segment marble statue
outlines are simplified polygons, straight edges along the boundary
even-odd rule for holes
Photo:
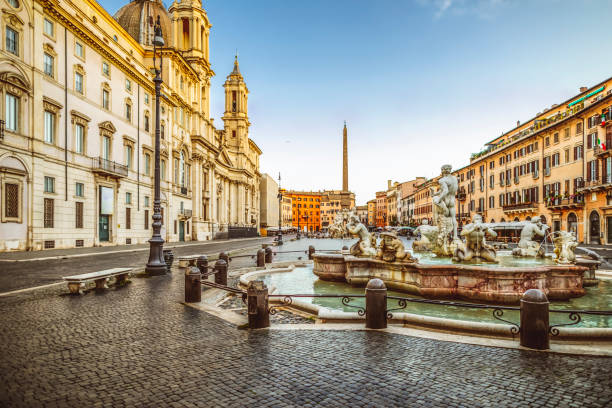
[[[415,233],[420,235],[420,239],[413,242],[412,249],[418,252],[431,251],[433,243],[437,242],[437,238],[439,231],[438,227],[434,226],[428,224],[428,219],[422,220],[422,224],[415,229]]]
[[[486,233],[493,237],[497,236],[497,233],[484,224],[482,222],[482,217],[477,213],[473,218],[473,222],[465,226],[461,232],[461,236],[465,237],[465,243],[462,242],[458,244],[454,254],[454,260],[463,261],[469,261],[475,258],[479,258],[486,261],[493,262],[499,262],[496,258],[496,252],[494,248],[486,243],[485,239]]]
[[[456,177],[451,174],[452,167],[448,164],[441,167],[441,176],[437,183],[439,187],[437,191],[432,190],[432,195],[434,219],[434,223],[438,230],[437,238],[432,243],[432,252],[440,256],[452,256],[460,240],[457,233],[456,206],[455,198],[458,188],[458,182]]]
[[[553,239],[554,247],[554,252],[556,256],[555,262],[561,264],[567,264],[574,263],[576,259],[575,254],[575,249],[578,244],[575,236],[573,233],[564,231],[556,231]]]
[[[385,231],[380,234],[381,240],[377,253],[377,258],[387,262],[403,261],[408,262],[416,262],[416,259],[412,257],[410,253],[406,251],[402,242],[394,232],[389,232]]]
[[[369,256],[377,256],[377,250],[371,247],[371,237],[365,226],[360,222],[358,217],[354,214],[351,214],[347,223],[346,228],[350,234],[358,236],[359,240],[355,244],[351,246],[350,251],[351,255],[364,257]]]
[[[333,224],[329,227],[329,233],[332,239],[333,238],[343,238],[345,226],[344,225],[343,217],[342,213],[337,213],[335,216]]]
[[[534,241],[534,238],[538,237],[543,239],[546,235],[547,226],[541,222],[541,218],[537,216],[531,219],[531,223],[524,226],[521,232],[520,240],[517,247],[512,252],[513,256],[532,257],[544,257],[545,253],[545,249],[541,242]]]

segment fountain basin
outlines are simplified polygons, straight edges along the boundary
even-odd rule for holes
[[[522,295],[526,290],[534,288],[542,290],[550,300],[566,300],[584,295],[583,276],[588,267],[572,265],[548,265],[505,267],[493,265],[445,264],[432,264],[397,262],[390,262],[369,258],[360,258],[349,255],[329,254],[315,254],[313,258],[314,264],[313,272],[322,280],[346,282],[354,286],[365,286],[371,278],[381,278],[389,288],[430,298],[456,298],[506,304],[518,304]]]

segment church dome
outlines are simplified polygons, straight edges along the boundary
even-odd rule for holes
[[[134,0],[124,6],[114,15],[114,19],[139,43],[146,46],[152,46],[153,42],[155,21],[157,20],[157,16],[160,16],[160,20],[165,46],[171,46],[170,41],[172,30],[171,19],[168,12],[160,0]]]

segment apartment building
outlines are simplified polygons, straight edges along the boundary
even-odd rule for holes
[[[532,118],[487,143],[484,150],[471,156],[470,164],[453,172],[458,177],[457,211],[459,223],[469,222],[474,213],[480,213],[487,222],[522,220],[528,220],[537,214],[554,230],[573,231],[580,242],[592,244],[612,244],[612,163],[609,149],[612,143],[612,77],[592,87],[583,87],[577,95],[538,113]]]

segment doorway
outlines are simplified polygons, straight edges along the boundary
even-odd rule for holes
[[[612,217],[608,216],[606,219],[607,229],[607,242],[605,242],[609,245],[612,244]]]
[[[99,216],[99,241],[102,242],[108,242],[110,237],[109,230],[109,215],[105,215],[101,214]]]
[[[592,211],[589,217],[589,239],[590,237],[589,244],[601,244],[600,237],[600,218],[598,212]]]
[[[185,222],[183,221],[179,221],[179,241],[185,241]]]

